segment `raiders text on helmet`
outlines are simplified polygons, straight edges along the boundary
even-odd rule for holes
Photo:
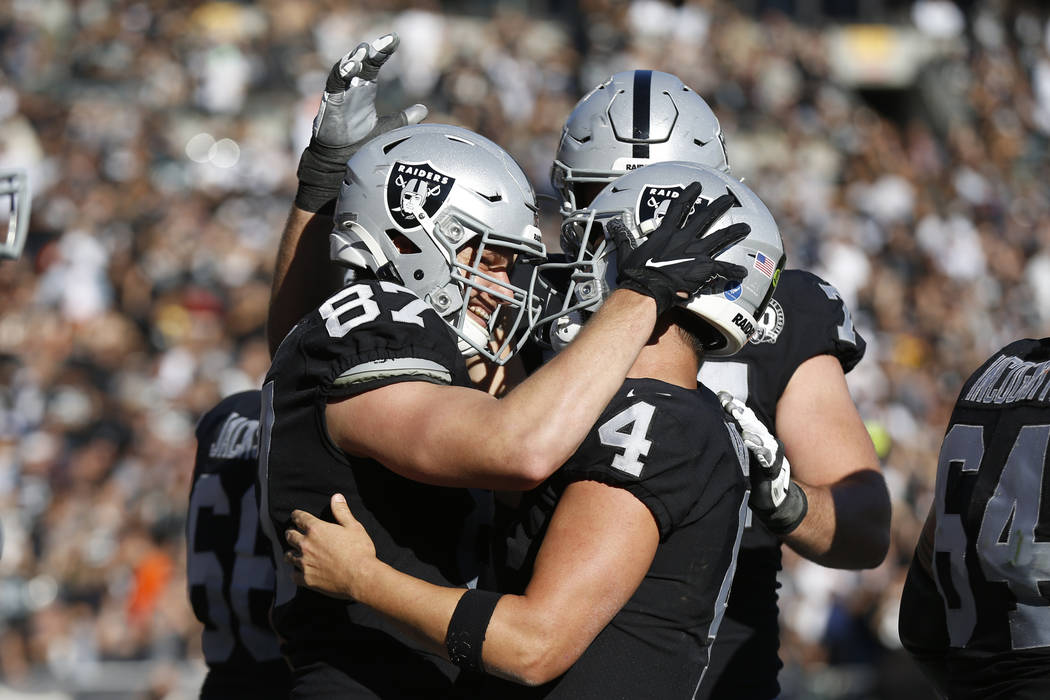
[[[519,346],[530,325],[533,301],[528,287],[511,286],[486,274],[478,266],[486,248],[498,247],[522,260],[533,260],[546,255],[536,223],[537,210],[533,190],[522,170],[508,153],[484,137],[459,127],[437,124],[410,125],[386,133],[370,141],[350,159],[336,206],[330,253],[334,261],[381,276],[391,276],[429,303],[460,338],[460,348],[466,355],[480,353],[497,362],[505,362]],[[482,290],[502,302],[484,329],[467,314],[471,288]],[[508,332],[498,349],[489,348],[491,332],[498,323]],[[457,256],[467,245],[474,249],[469,261],[458,261]],[[484,285],[485,281],[501,284],[502,293]]]
[[[657,227],[672,200],[678,197],[691,182],[701,182],[702,189],[697,201],[709,202],[729,192],[737,202],[709,229],[714,232],[735,223],[746,223],[752,228],[745,239],[718,255],[717,259],[737,263],[749,271],[742,283],[728,285],[716,293],[699,294],[681,303],[684,307],[709,323],[717,332],[717,339],[708,345],[707,352],[717,356],[731,355],[739,350],[754,332],[771,296],[786,260],[778,227],[766,207],[748,187],[722,171],[693,163],[667,162],[652,164],[626,174],[605,187],[594,200],[590,209],[578,211],[563,223],[562,246],[572,261],[572,274],[566,299],[559,312],[567,318],[594,311],[615,286],[616,271],[615,246],[603,236],[604,224],[612,218],[621,217],[632,235],[641,240]],[[573,336],[572,321],[559,320],[551,330],[553,343],[560,344]]]
[[[551,175],[553,187],[561,194],[563,217],[589,203],[582,200],[576,186],[585,183],[607,183],[624,173],[652,163],[671,160],[701,163],[728,172],[729,168],[719,123],[713,112],[702,98],[673,75],[651,70],[618,72],[578,102],[563,129]]]

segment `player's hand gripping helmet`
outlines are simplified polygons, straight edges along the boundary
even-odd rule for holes
[[[461,351],[468,356],[479,353],[502,365],[522,344],[533,320],[533,298],[528,287],[515,286],[485,273],[479,266],[486,251],[496,246],[522,263],[543,259],[546,251],[536,224],[537,210],[533,190],[522,170],[508,153],[482,136],[459,127],[437,124],[420,124],[395,129],[368,142],[350,160],[336,205],[330,255],[334,261],[404,284],[436,310],[458,336]],[[467,311],[473,288],[500,302],[482,328]],[[468,245],[473,252],[465,263],[457,258]],[[500,284],[498,291],[484,282]]]
[[[0,222],[7,216],[6,235],[0,235],[0,258],[16,259],[20,256],[26,240],[30,216],[30,195],[27,179],[24,171],[15,169],[0,170]],[[4,228],[0,223],[0,232]]]
[[[729,168],[719,122],[706,102],[674,75],[652,70],[637,70],[618,73],[583,97],[574,108],[563,129],[551,174],[552,185],[561,195],[561,214],[565,216],[589,204],[586,195],[581,196],[580,185],[606,184],[624,173],[654,162],[673,161],[697,162],[728,172]]]
[[[707,322],[715,331],[705,343],[707,352],[715,357],[736,353],[747,342],[770,299],[786,259],[777,225],[767,208],[749,188],[722,171],[692,163],[668,162],[652,164],[626,174],[604,188],[594,200],[590,209],[580,210],[565,220],[562,231],[562,248],[568,255],[569,280],[562,307],[552,313],[550,303],[544,317],[559,315],[550,332],[551,344],[557,348],[572,339],[588,313],[593,312],[616,286],[616,248],[605,232],[606,222],[620,216],[632,237],[642,239],[655,229],[671,202],[692,182],[700,182],[702,187],[696,203],[706,203],[728,193],[737,201],[709,230],[716,231],[736,223],[747,223],[751,232],[740,242],[721,253],[715,258],[744,266],[749,272],[740,285],[734,283],[715,293],[697,295],[680,304]]]

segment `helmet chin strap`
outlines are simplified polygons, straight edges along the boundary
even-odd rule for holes
[[[488,329],[478,323],[468,314],[463,326],[461,333],[468,338],[471,342],[460,336],[458,343],[458,348],[461,354],[465,358],[473,357],[479,354],[479,349],[470,343],[473,343],[478,346],[485,346],[488,342],[490,337]]]

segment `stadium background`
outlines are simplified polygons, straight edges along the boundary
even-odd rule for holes
[[[256,385],[269,364],[262,334],[273,255],[295,183],[294,170],[330,65],[354,44],[394,29],[403,45],[383,73],[379,104],[390,111],[419,100],[430,106],[430,121],[458,123],[492,137],[520,160],[540,193],[552,194],[547,176],[561,124],[582,92],[619,69],[652,68],[674,72],[708,100],[723,123],[732,167],[768,204],[780,223],[792,266],[809,268],[838,286],[868,344],[867,358],[849,377],[851,390],[879,448],[894,502],[893,545],[884,566],[861,573],[824,570],[786,553],[782,582],[784,694],[786,698],[930,698],[900,650],[895,627],[900,588],[931,494],[938,445],[960,383],[987,355],[1011,338],[1046,335],[1050,313],[1050,188],[1046,163],[1050,118],[1050,9],[1042,2],[893,2],[886,0],[547,2],[177,2],[165,0],[11,0],[0,4],[0,166],[28,167],[34,196],[30,237],[22,260],[0,264],[0,519],[4,535],[0,572],[0,697],[192,698],[202,674],[198,629],[185,596],[184,520],[196,417],[226,394]]]

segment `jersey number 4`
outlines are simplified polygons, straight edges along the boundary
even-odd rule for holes
[[[966,647],[974,632],[978,617],[968,554],[976,554],[979,570],[985,581],[1005,583],[1015,605],[1007,610],[1011,647],[1017,649],[1050,646],[1050,537],[1046,537],[1050,523],[1041,521],[1044,468],[1050,432],[1050,425],[1028,425],[1019,430],[994,489],[984,505],[983,512],[962,499],[954,499],[948,482],[975,476],[985,455],[984,430],[983,426],[958,424],[945,437],[940,455],[936,493],[937,525],[934,548],[934,575],[945,606],[950,643],[954,647]],[[976,542],[968,543],[964,520],[970,513],[981,514]]]
[[[613,416],[598,428],[598,435],[602,445],[623,449],[625,453],[614,456],[611,466],[636,477],[640,476],[644,465],[640,457],[647,456],[653,442],[646,437],[656,408],[647,402],[638,402]],[[623,430],[630,426],[628,431]]]

